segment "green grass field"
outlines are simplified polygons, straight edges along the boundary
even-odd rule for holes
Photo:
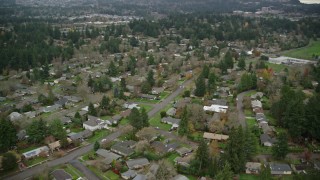
[[[288,66],[281,64],[275,64],[267,62],[265,64],[269,67],[267,68],[271,68],[274,72],[281,72]]]
[[[312,56],[313,54],[318,55],[320,55],[320,41],[311,41],[308,46],[296,49],[294,49],[284,52],[284,55],[287,56],[295,58],[307,59],[312,60]]]

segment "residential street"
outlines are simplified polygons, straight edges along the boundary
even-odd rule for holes
[[[34,175],[43,172],[46,168],[50,168],[58,165],[74,161],[76,158],[88,152],[93,149],[93,144],[90,144],[90,145],[83,147],[80,148],[70,153],[63,157],[50,161],[47,162],[43,164],[35,166],[31,168],[27,169],[9,177],[4,178],[6,179],[11,180],[20,180],[29,178]],[[117,131],[107,136],[105,141],[109,142],[115,139],[121,135],[122,133],[122,131]],[[82,171],[81,169],[78,170]]]
[[[243,98],[245,95],[246,94],[251,92],[251,89],[250,91],[246,91],[241,93],[237,95],[237,106],[238,116],[238,120],[240,125],[245,128],[247,125],[244,111],[243,102]]]

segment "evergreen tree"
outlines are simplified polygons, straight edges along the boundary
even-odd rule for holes
[[[110,105],[110,101],[109,97],[107,97],[104,95],[101,101],[100,106],[102,109],[107,110],[108,110],[108,109]]]
[[[207,88],[208,86],[207,90],[209,94],[213,94],[214,91],[216,87],[215,88],[216,84],[216,77],[214,73],[212,73],[214,72],[210,73],[208,79],[208,83]]]
[[[42,74],[43,76],[41,77],[45,80],[49,78],[50,74],[49,73],[50,69],[47,61],[46,61],[43,67]]]
[[[2,160],[1,164],[2,162],[2,167],[3,171],[7,172],[8,171],[12,170],[18,167],[17,159],[15,155],[13,153],[9,152],[8,152],[4,154],[3,155]]]
[[[231,52],[230,53],[230,49],[229,52],[228,50],[224,58],[225,63],[227,68],[229,69],[233,69],[234,65],[234,64]]]
[[[237,65],[240,70],[245,70],[245,68],[246,66],[244,57],[240,57],[239,62],[238,60],[238,65]]]
[[[16,137],[17,132],[13,124],[10,120],[1,119],[0,122],[0,153],[6,152],[7,151],[12,148],[12,147],[16,145],[17,139],[17,135]]]
[[[150,85],[152,88],[155,84],[155,81],[153,75],[154,77],[154,74],[152,70],[151,70],[148,72],[147,81]]]
[[[205,95],[206,89],[205,79],[204,79],[203,75],[200,75],[196,81],[196,84],[195,95],[199,97],[203,97]]]
[[[97,140],[94,144],[94,151],[96,151],[100,148],[100,144]]]
[[[148,127],[149,125],[149,120],[148,115],[145,108],[143,106],[141,109],[140,115],[142,123],[143,128],[144,127]]]
[[[145,94],[148,94],[152,89],[152,88],[148,81],[146,81],[142,83],[141,86],[141,92]]]
[[[121,89],[124,91],[126,91],[127,90],[126,83],[126,82],[125,78],[121,78],[120,85]]]
[[[281,132],[278,137],[277,140],[272,147],[272,153],[273,157],[275,157],[277,159],[284,159],[289,151],[288,144],[287,134],[285,132]]]
[[[193,169],[194,173],[198,175],[204,175],[206,172],[206,170],[210,162],[208,158],[209,156],[209,151],[207,145],[204,140],[201,140],[201,141],[198,148],[196,152],[195,159],[193,161],[190,166],[192,166],[189,168]]]
[[[26,131],[28,136],[29,141],[31,141],[33,143],[40,143],[48,134],[48,129],[45,122],[41,119],[39,120],[33,120],[31,124],[28,126]]]
[[[260,180],[268,180],[272,179],[271,170],[269,165],[265,166],[266,165],[261,165],[261,169],[259,175]]]
[[[252,62],[250,62],[248,72],[252,72],[252,68],[253,68]]]
[[[182,113],[181,118],[180,124],[178,130],[178,134],[182,136],[185,135],[189,134],[188,133],[188,114],[187,107],[185,106]]]
[[[202,71],[202,75],[204,78],[208,78],[210,71],[209,67],[206,65],[205,64]]]
[[[148,60],[148,65],[154,65],[155,63],[155,59],[153,55],[151,54],[150,53]]]
[[[116,65],[115,67],[114,61],[111,61],[109,65],[108,72],[108,74],[112,77],[114,77],[118,75],[118,71]]]
[[[128,118],[129,122],[132,126],[138,130],[142,129],[143,127],[143,123],[142,123],[139,110],[137,108],[133,108],[131,111],[131,112]]]
[[[229,163],[231,165],[231,169],[232,169],[234,173],[239,173],[244,170],[245,166],[246,157],[245,142],[243,130],[241,126],[236,129],[233,128],[230,133],[229,136],[228,142],[227,143],[225,152],[224,157]]]
[[[244,141],[245,145],[244,144],[245,151],[245,155],[247,160],[251,159],[256,153],[257,152],[258,144],[258,140],[257,138],[249,128],[246,128],[244,137],[245,139],[245,143]]]
[[[65,130],[63,125],[60,120],[56,119],[52,121],[49,126],[50,134],[57,139],[62,141],[67,139],[67,134]]]
[[[95,116],[97,116],[97,112],[93,104],[91,102],[88,107],[88,115]]]
[[[218,172],[219,173],[215,176],[215,180],[232,180],[234,175],[231,169],[231,167],[229,163],[227,162],[226,162],[222,170]]]
[[[91,75],[89,75],[88,84],[87,83],[88,87],[91,87],[92,88],[94,84],[94,82]]]
[[[305,126],[308,127],[308,132],[310,135],[318,140],[320,140],[320,133],[319,129],[320,125],[320,108],[319,104],[320,100],[320,94],[316,94],[316,95],[310,98],[306,106],[306,119],[308,119],[307,124],[306,122]]]

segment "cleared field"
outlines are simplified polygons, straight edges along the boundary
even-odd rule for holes
[[[308,46],[296,49],[294,49],[287,51],[283,53],[286,56],[296,58],[304,59],[313,60],[312,56],[313,54],[316,55],[320,56],[320,41],[311,41]]]

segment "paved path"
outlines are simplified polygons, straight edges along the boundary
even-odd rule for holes
[[[62,157],[51,161],[49,161],[40,165],[35,166],[31,168],[29,168],[23,171],[16,173],[16,174],[9,177],[4,178],[4,179],[13,180],[21,180],[29,178],[33,176],[33,175],[40,174],[44,169],[53,167],[58,165],[63,164],[70,162],[71,162],[77,158],[78,157],[92,150],[93,148],[93,144],[90,144],[90,145],[83,147],[80,148],[71,152],[65,156]],[[105,141],[108,142],[109,142],[115,139],[121,135],[122,133],[122,131],[117,131],[107,136]]]
[[[248,93],[252,92],[252,90],[248,91],[246,91],[241,93],[237,95],[237,103],[238,119],[239,123],[244,129],[247,126],[246,119],[244,111],[243,102],[243,97]]]
[[[88,180],[100,180],[100,178],[84,165],[77,159],[73,160],[70,163],[70,164],[84,174]]]

